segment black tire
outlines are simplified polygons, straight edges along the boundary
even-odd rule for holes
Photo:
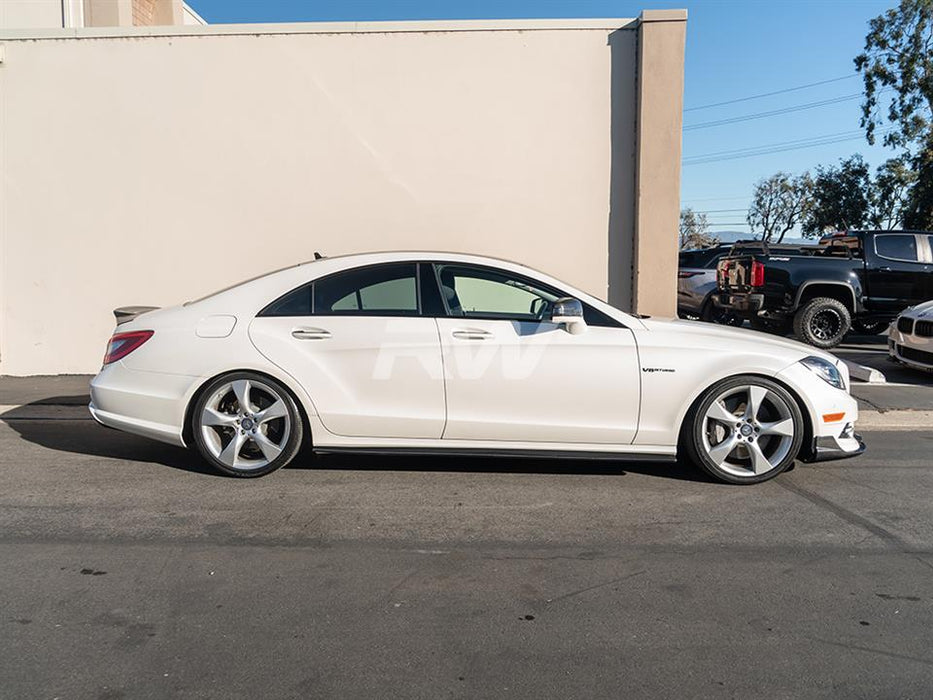
[[[880,333],[888,327],[888,322],[884,321],[874,321],[854,320],[852,323],[852,329],[860,334],[873,335]]]
[[[815,347],[825,349],[834,347],[841,343],[851,327],[851,316],[849,311],[843,303],[836,299],[824,297],[818,297],[809,301],[797,311],[793,321],[794,333],[799,340]]]
[[[705,391],[688,412],[681,430],[681,446],[688,459],[718,481],[731,484],[744,485],[756,484],[773,478],[793,465],[803,444],[805,423],[797,401],[784,387],[768,379],[751,375],[742,375],[721,380]],[[714,403],[725,393],[736,391],[739,396],[743,388],[756,387],[766,390],[765,399],[754,422],[758,425],[767,425],[759,421],[771,410],[774,420],[791,420],[794,434],[785,441],[779,436],[768,436],[753,432],[750,438],[741,438],[752,442],[757,438],[760,449],[764,452],[771,446],[765,440],[779,440],[773,445],[777,461],[766,471],[756,474],[752,468],[751,453],[747,451],[744,458],[741,453],[746,449],[739,441],[735,455],[735,465],[727,464],[724,468],[712,458],[709,451],[718,445],[711,445],[709,432],[711,425],[725,429],[725,424],[716,424],[715,419],[710,420],[707,415]],[[778,404],[782,407],[778,416],[775,409]],[[742,466],[746,460],[748,464],[747,469]],[[736,421],[742,420],[737,414]],[[735,436],[740,434],[736,429]]]
[[[234,372],[214,379],[200,391],[190,413],[189,426],[194,446],[203,459],[220,472],[227,475],[246,478],[264,476],[289,464],[300,451],[305,428],[301,414],[290,391],[278,381],[267,376],[251,372]],[[205,410],[211,402],[216,402],[226,387],[236,385],[240,387],[245,380],[249,388],[246,395],[250,407],[245,413],[248,418],[253,416],[260,420],[243,420],[243,411],[232,388],[219,399],[220,403],[215,411],[225,423],[211,426],[203,424]],[[263,411],[277,401],[282,401],[276,412],[283,414],[261,420]],[[236,438],[240,435],[241,445],[231,452],[223,448]],[[218,459],[218,449],[221,456],[233,454],[232,464]],[[278,449],[276,456],[269,458],[267,450],[273,455]]]
[[[754,317],[748,320],[752,329],[757,331],[764,332],[776,335],[785,336],[789,334],[792,328],[792,323],[784,319],[767,319],[760,317]]]
[[[708,299],[701,310],[700,319],[705,322],[733,326],[742,326],[742,319],[727,309],[716,306],[711,299]]]

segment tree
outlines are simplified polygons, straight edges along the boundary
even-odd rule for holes
[[[768,178],[759,181],[755,186],[753,197],[747,216],[747,221],[753,232],[759,231],[764,241],[780,243],[789,231],[806,218],[812,206],[812,193],[813,183],[808,173],[796,177],[780,172]]]
[[[917,185],[917,175],[905,157],[888,159],[878,169],[871,189],[869,213],[867,219],[867,224],[876,229],[891,230],[905,226],[905,219],[908,215],[908,206],[911,199],[911,189]]]
[[[925,145],[910,161],[915,180],[914,184],[910,188],[903,210],[903,227],[912,230],[933,230],[933,134]]]
[[[863,74],[865,90],[861,121],[869,143],[874,143],[878,127],[888,121],[888,126],[883,133],[883,143],[890,147],[903,149],[902,157],[916,175],[907,192],[902,211],[902,226],[914,229],[933,229],[933,0],[902,0],[898,6],[871,20],[864,52],[855,58],[855,68]],[[882,112],[882,101],[887,103],[886,116]],[[894,95],[887,101],[887,94]]]
[[[840,162],[838,166],[818,166],[813,180],[812,195],[812,205],[802,223],[802,234],[807,237],[820,235],[826,232],[863,228],[868,218],[872,199],[872,181],[868,165],[861,156],[856,154]]]
[[[705,248],[714,246],[719,244],[719,238],[708,233],[708,219],[706,214],[696,212],[691,208],[681,209],[680,220],[679,240],[681,250]]]
[[[887,119],[893,126],[884,133],[883,144],[894,147],[905,147],[915,144],[924,145],[929,138],[931,119],[933,115],[933,0],[901,0],[900,5],[871,20],[871,30],[866,38],[864,52],[854,59],[856,69],[863,74],[865,90],[861,122],[869,142],[873,145],[877,128],[883,121],[880,112],[879,96],[893,92],[887,111]]]

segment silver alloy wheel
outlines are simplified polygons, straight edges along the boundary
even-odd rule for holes
[[[794,442],[795,428],[792,409],[783,398],[766,387],[750,384],[730,388],[722,393],[711,403],[704,416],[702,430],[703,447],[709,457],[720,469],[734,476],[745,477],[761,475],[779,466],[787,456]]]
[[[292,427],[286,398],[268,384],[253,379],[238,379],[220,386],[204,405],[200,418],[200,428],[205,445],[214,457],[229,468],[239,471],[251,471],[264,468],[285,450]]]

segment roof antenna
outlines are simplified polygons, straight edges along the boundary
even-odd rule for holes
[[[315,251],[314,254],[314,260],[318,260],[322,259],[327,256],[322,255],[319,251]]]

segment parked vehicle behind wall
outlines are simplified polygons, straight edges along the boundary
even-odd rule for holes
[[[817,246],[794,247],[788,250],[773,246],[763,250],[745,249],[740,245],[719,262],[717,272],[718,289],[713,301],[720,307],[748,320],[757,327],[769,326],[780,333],[792,329],[799,340],[821,348],[837,346],[852,328],[870,332],[882,328],[904,308],[933,296],[933,234],[926,232],[900,231],[854,231],[824,237]]]
[[[732,250],[731,244],[701,249],[682,251],[679,255],[678,290],[678,314],[681,318],[692,319],[737,326],[742,324],[742,319],[729,311],[716,306],[712,300],[717,288],[716,269],[718,262]]]

